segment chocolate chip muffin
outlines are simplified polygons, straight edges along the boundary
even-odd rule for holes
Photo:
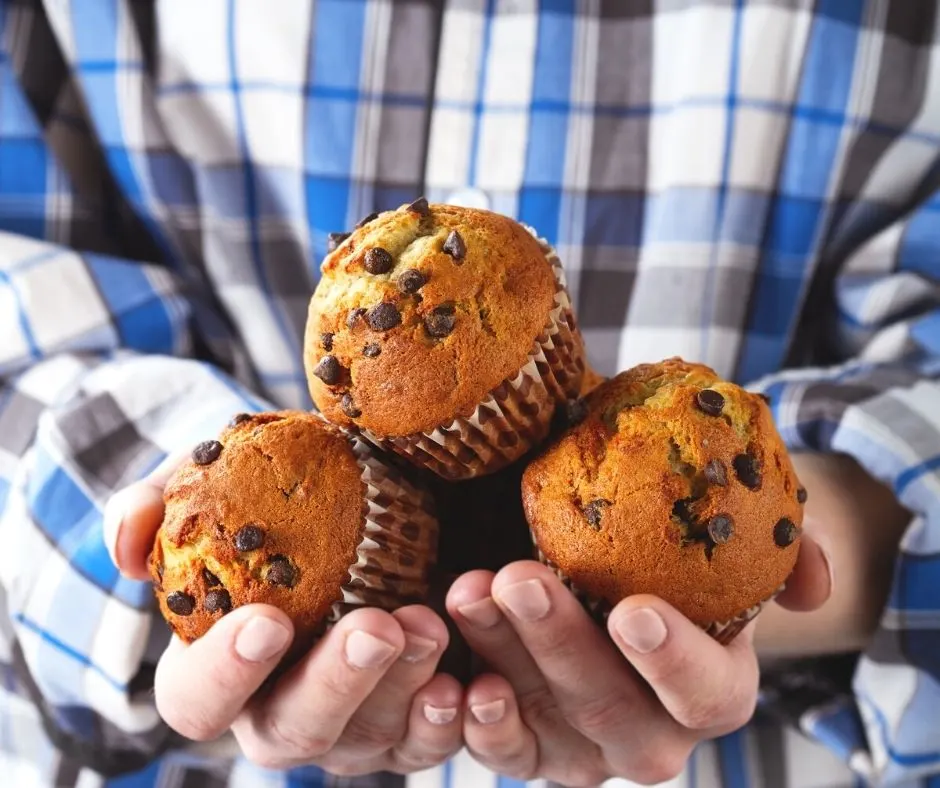
[[[527,467],[522,482],[523,505],[539,555],[601,616],[627,595],[646,593],[660,596],[724,643],[730,641],[782,587],[798,556],[805,494],[764,399],[720,378],[708,367],[672,359],[656,364],[640,365],[598,386],[583,402],[577,423]]]
[[[579,393],[584,368],[583,346],[565,289],[561,265],[553,250],[521,224],[493,212],[433,204],[422,199],[410,205],[365,219],[352,234],[332,237],[333,250],[323,262],[321,279],[311,300],[305,338],[305,363],[313,401],[327,419],[452,481],[490,473],[511,463],[545,438],[556,406]]]
[[[165,516],[151,555],[151,572],[160,609],[175,633],[187,643],[197,638],[230,609],[250,603],[268,603],[281,609],[292,618],[297,632],[292,654],[302,653],[328,625],[353,606],[366,605],[390,609],[425,597],[428,571],[436,550],[437,527],[429,497],[377,457],[358,439],[348,437],[316,415],[287,411],[236,416],[218,439],[199,444],[165,488]]]

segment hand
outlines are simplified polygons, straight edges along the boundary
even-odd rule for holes
[[[294,631],[287,615],[266,604],[239,607],[219,620],[204,636],[188,646],[174,638],[158,663],[155,680],[156,706],[162,718],[182,736],[199,741],[215,739],[230,729],[249,760],[263,767],[279,769],[314,763],[335,774],[352,775],[387,770],[405,773],[442,763],[460,748],[462,688],[452,676],[434,673],[448,641],[448,630],[438,615],[424,606],[405,607],[391,614],[377,609],[362,609],[345,616],[304,658],[269,689],[258,692],[290,644]],[[148,580],[147,558],[163,516],[163,487],[188,452],[169,458],[149,477],[114,495],[105,512],[105,536],[116,564],[127,577]]]
[[[609,639],[549,569],[528,560],[507,566],[496,575],[478,570],[463,576],[451,587],[446,605],[470,646],[495,672],[476,678],[467,691],[463,720],[465,745],[489,769],[520,779],[545,778],[571,786],[596,785],[613,776],[647,784],[662,782],[680,774],[696,742],[725,734],[747,723],[755,707],[758,684],[758,663],[752,646],[753,622],[727,647],[720,645],[665,602],[655,597],[637,595],[621,602],[608,617]],[[817,544],[805,535],[799,561],[778,603],[791,609],[808,610],[823,604],[832,589],[827,559]]]

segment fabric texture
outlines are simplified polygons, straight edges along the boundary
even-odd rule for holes
[[[111,492],[147,473],[169,451],[213,435],[236,410],[309,406],[300,353],[305,312],[331,232],[418,197],[488,207],[530,223],[560,251],[593,366],[603,373],[676,354],[770,394],[777,423],[791,448],[851,454],[912,512],[878,632],[863,654],[788,665],[765,673],[759,717],[749,729],[701,747],[676,786],[940,785],[940,321],[940,13],[930,0],[590,0],[279,0],[0,0],[0,599],[0,765],[4,784],[20,786],[510,786],[462,754],[446,766],[406,778],[388,775],[338,780],[312,768],[277,775],[254,768],[225,748],[189,747],[160,723],[151,697],[154,667],[168,636],[146,585],[119,578],[102,542],[102,509]]]

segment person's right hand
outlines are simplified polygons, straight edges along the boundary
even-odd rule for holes
[[[424,606],[404,607],[391,614],[374,608],[355,611],[344,617],[298,664],[276,682],[269,692],[256,693],[291,643],[293,631],[289,618],[272,606],[254,605],[237,608],[219,620],[204,636],[188,646],[174,637],[158,664],[154,685],[157,710],[169,726],[185,737],[197,741],[213,740],[231,729],[247,759],[263,767],[281,769],[313,763],[336,775],[355,775],[387,770],[405,774],[444,762],[461,747],[462,686],[451,675],[434,673],[448,642],[448,630],[438,615]],[[105,537],[114,562],[126,577],[148,580],[147,559],[164,513],[162,491],[170,475],[189,452],[170,457],[148,477],[116,493],[105,508]]]

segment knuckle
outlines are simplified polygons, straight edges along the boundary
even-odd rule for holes
[[[275,719],[269,721],[271,737],[275,740],[277,750],[283,750],[294,756],[307,759],[313,759],[320,758],[329,753],[335,742],[327,738],[314,735],[309,732],[298,730]]]
[[[739,696],[732,701],[729,708],[725,714],[724,727],[731,731],[741,728],[748,724],[753,716],[755,711],[757,702],[756,693],[749,693],[744,697]]]
[[[730,694],[721,695],[714,693],[693,697],[681,708],[677,710],[676,718],[684,727],[698,731],[716,728],[736,729],[747,723],[752,715],[756,701],[740,692],[734,692]]]
[[[371,771],[368,764],[359,759],[354,760],[343,758],[329,758],[319,765],[326,772],[337,777],[356,777],[367,773]]]
[[[571,788],[592,788],[601,784],[608,778],[608,774],[592,763],[574,763],[565,769],[561,780],[562,784]]]
[[[387,751],[397,744],[402,738],[403,730],[393,730],[381,725],[377,725],[367,720],[361,718],[357,715],[349,722],[342,736],[343,744],[354,750],[364,750],[370,753]]]
[[[260,768],[275,771],[282,771],[292,766],[292,761],[278,754],[271,746],[252,736],[245,739],[239,738],[239,744],[242,754],[248,762]]]
[[[608,731],[615,727],[622,725],[624,718],[625,700],[619,692],[613,691],[608,695],[585,701],[567,715],[574,727],[590,738],[592,734]]]
[[[550,723],[556,721],[559,714],[557,702],[550,690],[543,685],[535,689],[526,692],[517,698],[521,716],[532,729],[544,723]]]
[[[393,771],[400,774],[406,774],[427,769],[432,768],[444,762],[453,753],[449,752],[435,754],[431,753],[420,753],[404,750],[399,750],[395,752],[394,758]]]
[[[721,722],[724,709],[716,699],[706,698],[696,698],[691,700],[677,711],[676,718],[681,725],[692,730],[702,730],[714,727]]]
[[[643,785],[655,785],[676,779],[685,769],[689,755],[689,749],[672,746],[670,747],[658,747],[638,758],[631,766],[629,779]]]

